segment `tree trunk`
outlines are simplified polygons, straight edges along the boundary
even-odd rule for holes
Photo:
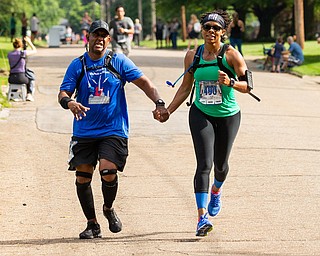
[[[259,41],[270,40],[272,39],[271,34],[271,25],[274,17],[279,13],[286,7],[286,3],[284,2],[278,1],[276,5],[265,6],[263,5],[256,4],[253,6],[253,10],[254,14],[258,17],[260,24],[260,28],[259,33],[257,38]]]

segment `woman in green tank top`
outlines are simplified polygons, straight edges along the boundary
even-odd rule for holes
[[[227,12],[220,10],[205,13],[201,16],[202,34],[204,41],[200,55],[199,65],[184,75],[182,83],[168,107],[161,110],[157,109],[154,113],[154,118],[162,122],[167,121],[172,113],[186,100],[192,89],[193,82],[195,82],[195,92],[196,96],[189,113],[189,124],[194,146],[195,153],[197,161],[197,166],[194,178],[194,189],[198,215],[198,222],[196,230],[196,236],[206,236],[208,232],[212,230],[213,226],[207,215],[215,216],[220,212],[221,206],[221,188],[227,176],[229,169],[228,162],[232,146],[238,131],[240,124],[240,108],[235,99],[235,90],[244,93],[248,93],[249,89],[245,73],[247,66],[241,54],[231,46],[228,47],[222,57],[223,71],[220,70],[217,61],[219,54],[222,50],[227,28],[230,23],[229,16]],[[185,71],[194,63],[196,51],[191,50],[186,53],[184,61]],[[210,191],[210,199],[208,204],[208,193],[210,184],[210,174],[213,167],[214,171],[214,181]]]

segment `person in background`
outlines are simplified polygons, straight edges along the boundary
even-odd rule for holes
[[[169,19],[165,24],[164,22],[163,34],[163,38],[165,41],[165,46],[166,48],[170,47],[170,35],[171,23]]]
[[[242,51],[243,35],[243,34],[245,30],[244,22],[238,18],[240,17],[239,16],[237,12],[234,12],[232,15],[232,21],[229,26],[228,29],[228,31],[230,35],[230,43],[234,48],[237,47],[238,51],[243,55]]]
[[[72,32],[73,34],[72,29],[69,25],[66,27],[66,36],[65,34],[66,38],[66,42],[69,46],[70,43],[72,43]]]
[[[188,24],[187,28],[189,41],[188,40],[188,45],[187,50],[190,50],[191,44],[193,41],[194,43],[194,49],[196,50],[198,45],[198,41],[199,35],[201,31],[201,25],[196,15],[195,14],[191,14],[189,23]]]
[[[289,49],[286,51],[282,52],[283,58],[283,62],[282,69],[285,70],[289,67],[300,66],[304,61],[304,57],[302,49],[300,45],[293,40],[295,39],[291,36],[290,35],[287,39],[287,41],[289,45]]]
[[[113,30],[112,34],[113,40],[111,41],[112,47],[113,52],[119,52],[124,53],[128,57],[131,50],[131,40],[129,35],[133,35],[134,31],[134,25],[132,19],[129,17],[125,16],[125,11],[123,6],[119,5],[120,6],[117,6],[115,10],[116,14],[116,18],[110,22],[110,30]]]
[[[80,22],[81,26],[82,38],[84,45],[86,46],[88,42],[87,41],[87,36],[86,36],[88,32],[90,26],[92,22],[92,20],[88,13],[89,12],[84,12],[84,14]]]
[[[139,19],[135,19],[134,30],[133,39],[134,43],[136,46],[140,46],[140,35],[142,30],[142,26]]]
[[[34,43],[34,41],[36,38],[38,34],[39,28],[39,24],[40,22],[36,15],[36,13],[33,13],[33,15],[30,22],[31,38],[32,43]]]
[[[178,20],[178,18],[173,18],[172,23],[170,29],[170,35],[172,44],[172,48],[175,49],[177,49],[178,29],[179,31],[180,25],[180,24]]]
[[[27,44],[24,39],[27,35],[28,20],[26,16],[25,12],[22,13],[21,22],[21,32],[23,45],[23,49],[26,50],[27,46]]]
[[[27,96],[26,100],[29,101],[34,101],[34,97],[33,96],[35,88],[34,87],[34,80],[32,80],[26,77],[25,73],[26,61],[26,57],[36,53],[37,52],[36,48],[33,44],[29,37],[25,37],[24,39],[27,44],[31,47],[31,50],[23,50],[23,44],[21,39],[19,38],[15,38],[13,44],[14,50],[8,53],[8,57],[10,68],[10,72],[8,80],[9,83],[18,84],[26,84],[27,86]]]
[[[248,94],[249,90],[246,75],[247,66],[242,55],[236,49],[228,45],[222,59],[222,63],[238,80],[228,76],[228,74],[220,70],[217,64],[217,57],[224,46],[224,42],[230,20],[227,12],[222,10],[215,10],[201,15],[200,22],[202,26],[202,36],[204,39],[204,44],[200,56],[199,65],[205,64],[205,66],[198,66],[197,70],[192,69],[184,75],[183,80],[173,99],[167,108],[159,109],[153,112],[154,118],[162,122],[166,122],[169,118],[187,98],[191,91],[194,83],[195,85],[195,100],[190,108],[189,115],[189,125],[193,141],[197,165],[194,177],[194,190],[197,209],[198,221],[196,229],[196,236],[205,236],[214,228],[208,217],[208,212],[210,216],[217,216],[221,209],[221,202],[222,186],[226,180],[229,169],[229,159],[232,147],[239,129],[241,116],[240,109],[235,97],[235,91]],[[184,67],[186,72],[194,61],[196,51],[190,49],[186,54],[184,60]],[[208,193],[210,182],[210,175],[212,167],[214,170],[214,181],[209,192],[211,197],[208,204]]]
[[[163,48],[163,35],[164,25],[162,21],[158,18],[155,25],[154,30],[155,35],[156,39],[156,49],[160,49]]]
[[[15,37],[16,31],[16,24],[15,13],[12,13],[10,20],[10,28],[11,42],[13,42],[13,38]]]
[[[279,36],[275,44],[273,52],[273,61],[272,68],[271,72],[276,72],[280,73],[280,65],[282,54],[285,50],[285,48],[283,44],[283,38],[280,36]]]
[[[70,144],[69,159],[69,170],[75,170],[77,195],[87,222],[87,228],[79,234],[80,239],[89,239],[101,237],[101,230],[96,217],[93,195],[91,185],[92,177],[97,164],[99,173],[101,177],[101,188],[104,202],[102,210],[109,223],[109,230],[114,233],[121,232],[122,224],[113,207],[117,194],[119,181],[117,172],[123,172],[128,154],[129,119],[125,91],[126,83],[134,84],[144,92],[148,98],[154,102],[156,109],[163,108],[164,104],[160,97],[156,88],[153,84],[131,60],[121,53],[114,53],[110,63],[119,76],[104,65],[109,51],[107,47],[111,40],[108,24],[100,19],[92,23],[87,34],[88,44],[87,50],[83,56],[83,60],[77,58],[69,65],[60,88],[58,99],[62,107],[70,111],[74,115],[73,134]],[[77,91],[76,101],[70,98]],[[79,76],[83,69],[83,77]]]

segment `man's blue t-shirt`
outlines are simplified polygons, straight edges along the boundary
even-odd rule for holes
[[[83,106],[91,108],[86,112],[86,116],[79,120],[74,119],[73,126],[73,136],[85,138],[96,138],[110,136],[118,136],[128,138],[129,123],[128,116],[127,106],[124,87],[124,83],[133,81],[139,78],[143,75],[142,71],[129,59],[124,54],[114,54],[112,59],[111,64],[120,74],[123,81],[120,80],[105,67],[103,68],[105,56],[97,60],[91,60],[88,53],[84,53],[84,60],[85,64],[84,74],[77,93],[77,102],[80,102]],[[78,57],[69,65],[60,88],[62,90],[73,93],[75,92],[77,80],[81,72],[83,64]],[[94,66],[99,68],[94,70]]]
[[[296,57],[298,59],[302,62],[304,61],[304,56],[301,48],[300,45],[295,42],[294,42],[290,45],[289,50],[290,51],[292,56]]]

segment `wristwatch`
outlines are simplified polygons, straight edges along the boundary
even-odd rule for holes
[[[161,106],[165,106],[165,102],[161,99],[159,99],[155,102],[156,106],[156,107]]]
[[[230,82],[229,87],[233,87],[235,83],[235,79],[231,78],[230,77]]]

